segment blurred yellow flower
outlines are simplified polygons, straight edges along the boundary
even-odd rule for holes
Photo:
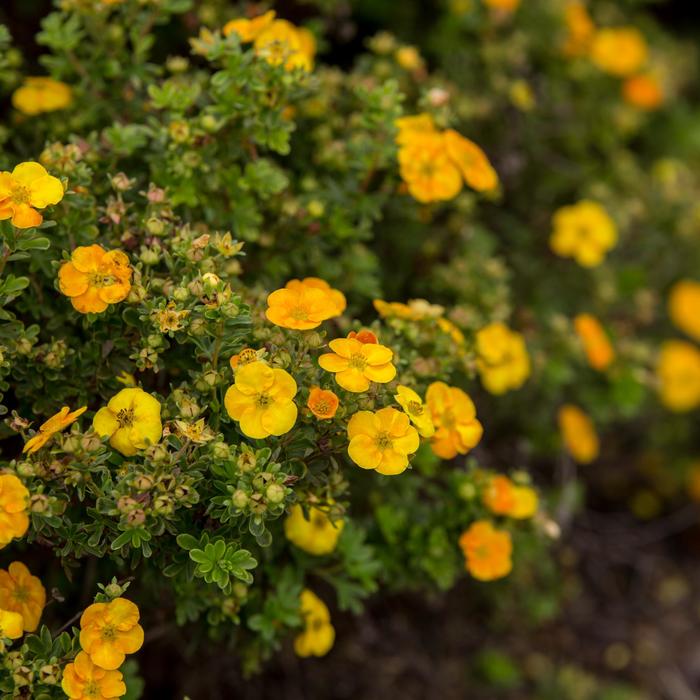
[[[261,32],[268,28],[274,20],[276,15],[275,11],[271,10],[255,17],[250,19],[246,18],[241,18],[232,20],[226,23],[222,30],[223,36],[228,36],[233,33],[237,34],[241,42],[246,43],[254,42]]]
[[[44,217],[35,209],[42,209],[50,205],[54,205],[62,200],[64,193],[63,186],[58,178],[49,175],[44,167],[38,163],[29,161],[17,165],[12,172],[4,171],[0,172],[0,220],[11,219],[12,225],[18,228],[28,228],[40,226]]]
[[[695,340],[700,342],[700,282],[688,279],[683,279],[676,283],[671,289],[668,300],[668,313],[673,324],[679,329]]]
[[[483,0],[484,4],[488,7],[495,10],[506,12],[512,12],[516,10],[519,6],[521,0]]]
[[[614,247],[617,241],[617,227],[603,207],[595,201],[583,200],[576,204],[563,207],[556,211],[553,217],[553,232],[550,239],[550,245],[553,252],[562,257],[573,257],[582,267],[594,267],[601,264],[607,252]]]
[[[660,397],[663,404],[672,411],[683,412],[692,410],[700,405],[700,350],[690,343],[682,340],[670,340],[663,343],[658,359],[656,371],[659,382]]]
[[[422,437],[430,437],[434,434],[435,430],[430,413],[419,395],[412,389],[403,385],[397,385],[397,393],[393,396],[397,402],[402,408],[416,428]]]
[[[39,114],[63,109],[70,105],[72,98],[72,89],[66,84],[48,77],[26,77],[22,86],[15,90],[12,96],[12,103],[15,108],[27,116],[33,116]]]
[[[539,505],[539,499],[535,490],[528,486],[516,485],[514,488],[514,503],[508,515],[515,519],[528,519],[534,516],[537,512]]]
[[[565,447],[575,461],[581,464],[588,464],[597,458],[599,453],[599,439],[594,425],[589,416],[576,406],[571,404],[565,404],[558,410],[558,424]]]
[[[72,700],[116,700],[126,694],[127,689],[121,672],[116,670],[105,670],[94,664],[86,652],[80,651],[72,663],[67,664],[63,671],[61,686],[66,696]]]
[[[224,404],[229,416],[239,423],[241,431],[248,437],[259,439],[273,435],[277,436],[287,433],[293,426],[296,421],[298,410],[293,400],[297,392],[297,385],[292,376],[283,369],[270,367],[263,362],[255,361],[240,367],[235,374],[235,382],[227,391],[224,398]]]
[[[321,509],[313,507],[309,508],[309,520],[305,518],[301,505],[293,505],[284,523],[284,531],[287,539],[299,548],[313,555],[320,556],[333,552],[344,527],[344,521],[340,519],[333,521]]]
[[[409,455],[417,451],[420,441],[417,430],[411,425],[407,415],[389,406],[375,412],[367,411],[359,411],[352,416],[348,424],[347,431],[349,440],[348,453],[352,460],[363,469],[373,469],[383,475],[395,475],[405,471],[409,462]]]
[[[457,166],[466,184],[473,189],[479,192],[495,190],[499,183],[498,176],[482,149],[477,144],[451,129],[444,131],[444,140],[447,153],[453,164]]]
[[[21,637],[23,633],[23,617],[18,613],[0,609],[0,640],[5,639],[17,639]],[[0,642],[0,651],[2,651],[2,645]]]
[[[31,574],[29,570],[23,563],[15,561],[10,564],[7,570],[0,570],[0,609],[21,614],[24,631],[33,632],[37,629],[46,601],[46,592],[40,580]]]
[[[70,407],[64,406],[61,410],[42,424],[34,436],[29,439],[25,444],[23,449],[23,453],[33,454],[46,444],[54,434],[61,431],[74,422],[81,415],[87,410],[86,406],[80,408],[70,413]]]
[[[432,134],[437,133],[436,127],[432,116],[427,113],[421,113],[417,115],[409,115],[396,119],[394,123],[398,131],[396,138],[396,143],[400,146],[405,146],[414,139],[419,139],[426,134]]]
[[[420,71],[425,67],[425,63],[418,49],[414,46],[400,46],[395,53],[395,58],[398,65],[405,70],[410,71]]]
[[[0,474],[0,550],[15,538],[22,537],[26,532],[29,526],[29,520],[27,512],[28,503],[30,494],[18,477],[13,474]]]
[[[326,605],[310,589],[304,589],[300,596],[300,612],[304,622],[304,630],[294,639],[294,649],[296,654],[301,657],[307,657],[312,656],[321,657],[327,654],[333,646],[335,638],[335,631],[330,621],[330,614]]]
[[[567,3],[565,10],[564,19],[567,30],[567,35],[563,49],[565,55],[573,57],[584,56],[588,54],[596,29],[595,25],[589,14],[584,2],[574,1]]]
[[[583,346],[584,351],[591,367],[599,371],[605,371],[615,359],[615,351],[605,331],[599,321],[590,314],[584,313],[577,315],[574,319],[574,328]]]
[[[539,503],[536,491],[528,486],[516,484],[508,477],[504,475],[497,475],[490,478],[485,489],[482,494],[482,502],[493,514],[506,516],[516,519],[525,519],[533,517],[537,511]]]
[[[272,65],[283,65],[286,70],[292,70],[299,68],[305,71],[311,71],[313,68],[316,44],[312,33],[305,28],[300,28],[283,19],[275,19],[270,23],[255,37],[254,44],[255,53]]]
[[[511,390],[520,388],[530,374],[530,360],[523,336],[519,333],[510,329],[504,324],[500,322],[494,322],[479,330],[476,335],[477,368],[483,385],[492,394],[499,395]]]
[[[332,352],[321,355],[318,359],[318,363],[324,370],[334,373],[336,382],[343,388],[349,391],[357,393],[368,391],[371,382],[384,383],[390,382],[396,376],[396,369],[392,363],[393,353],[391,349],[383,345],[372,343],[363,343],[356,339],[346,338],[341,338],[330,341],[329,346]]]
[[[621,27],[619,28],[602,28],[597,30],[593,37],[590,50],[590,55],[593,62],[599,69],[617,77],[628,77],[638,72],[646,63],[648,56],[648,50],[645,38],[638,29],[631,27]]]
[[[435,432],[431,439],[431,446],[434,453],[444,459],[452,459],[458,454],[465,454],[479,443],[483,433],[483,427],[476,417],[476,409],[470,397],[463,391],[456,387],[451,387],[443,382],[434,382],[427,388],[426,401],[435,428]]]
[[[512,543],[510,533],[506,531],[495,529],[490,521],[481,520],[473,523],[460,537],[459,544],[465,556],[465,567],[474,578],[483,581],[492,581],[506,576],[512,571]]]

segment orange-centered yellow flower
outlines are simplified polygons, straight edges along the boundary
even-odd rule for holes
[[[23,621],[22,616],[18,613],[5,610],[0,610],[0,639],[17,639],[21,637],[23,633]],[[0,652],[3,648],[1,641],[0,642]]]
[[[69,297],[74,308],[81,313],[100,313],[107,309],[108,305],[117,303],[124,300],[130,292],[132,271],[128,256],[121,250],[105,251],[100,245],[94,244],[90,246],[77,247],[73,252],[70,261],[63,263],[59,271],[59,288],[62,293]]]
[[[17,537],[22,537],[26,532],[29,526],[29,520],[27,512],[29,497],[30,493],[15,474],[0,474],[0,550]]]
[[[431,446],[434,453],[445,460],[453,458],[458,454],[465,454],[479,443],[483,433],[483,427],[476,417],[476,409],[470,397],[463,391],[456,387],[451,387],[443,382],[434,382],[427,389],[426,400],[435,428],[435,433],[431,440]]]
[[[615,359],[615,352],[605,331],[600,323],[594,316],[584,313],[576,316],[574,320],[574,328],[583,346],[584,351],[591,367],[599,371],[605,371]]]
[[[495,190],[499,183],[498,176],[484,152],[479,146],[452,129],[444,131],[444,140],[447,153],[451,160],[458,168],[466,184],[473,189],[479,192]]]
[[[359,411],[352,416],[347,427],[349,441],[348,452],[351,459],[360,467],[366,469],[373,469],[384,475],[394,475],[402,472],[408,467],[409,455],[417,451],[420,441],[418,433],[411,424],[407,415],[388,406],[375,412],[367,411]]]
[[[108,671],[117,669],[124,662],[126,654],[134,653],[140,649],[144,640],[144,632],[139,623],[139,609],[133,602],[123,598],[116,598],[108,603],[96,603],[89,606],[83,613],[80,620],[80,642],[82,649],[86,652],[93,664]]]
[[[108,437],[111,446],[125,456],[133,456],[140,450],[158,442],[162,436],[161,405],[157,399],[139,388],[124,388],[113,397],[106,406],[98,410],[93,420],[93,427],[100,437]]]
[[[477,367],[484,387],[492,394],[499,395],[511,390],[520,388],[530,374],[530,361],[524,339],[522,335],[508,328],[504,323],[494,322],[479,330],[476,335]]]
[[[0,570],[0,609],[17,613],[22,616],[23,629],[28,632],[32,632],[37,629],[46,601],[46,592],[40,580],[31,574],[26,566],[20,562],[12,562],[6,570]]]
[[[54,434],[61,431],[74,422],[88,408],[85,406],[80,408],[75,411],[71,412],[69,407],[64,406],[61,410],[42,424],[36,434],[27,441],[22,452],[31,454],[37,451],[47,443]]]
[[[676,283],[671,289],[668,300],[668,313],[673,324],[679,329],[695,340],[700,342],[700,282],[685,279]]]
[[[48,174],[43,166],[35,162],[25,162],[16,166],[11,173],[7,171],[0,172],[0,220],[11,219],[11,223],[18,228],[29,228],[39,226],[43,220],[43,216],[35,209],[42,209],[48,206],[56,204],[62,200],[64,193],[63,187],[59,179]]]
[[[85,652],[80,651],[74,661],[66,666],[63,672],[61,686],[66,696],[72,700],[116,700],[126,694],[127,689],[121,672],[116,670],[106,670],[96,666]]]
[[[576,204],[563,207],[556,211],[553,218],[553,232],[550,239],[550,245],[553,252],[562,257],[573,257],[582,267],[594,267],[600,264],[608,251],[614,247],[617,241],[617,229],[615,224],[602,206],[595,201],[583,200]]]
[[[307,402],[307,406],[314,416],[321,420],[325,420],[332,419],[335,415],[339,405],[339,400],[336,394],[329,390],[324,390],[319,387],[312,387]]]
[[[384,383],[390,382],[396,376],[396,369],[392,363],[393,353],[391,349],[383,345],[372,343],[363,343],[356,339],[341,338],[330,341],[329,346],[333,352],[321,355],[318,360],[319,364],[324,370],[334,373],[336,381],[341,387],[351,392],[360,393],[368,390],[371,382]]]
[[[645,73],[625,79],[622,89],[622,93],[625,101],[629,104],[639,109],[646,111],[652,111],[657,109],[664,103],[664,93],[661,85],[658,79],[655,75],[649,73]]]
[[[293,399],[297,392],[297,385],[293,377],[281,368],[272,368],[260,361],[247,364],[239,368],[235,376],[235,383],[227,390],[224,400],[226,410],[232,419],[239,422],[241,431],[248,437],[259,439],[273,435],[277,436],[287,433],[293,426],[296,420],[298,411]]]
[[[635,27],[622,27],[620,28],[603,28],[596,31],[592,41],[590,53],[591,59],[596,66],[602,70],[617,77],[627,77],[636,73],[644,66],[648,57],[648,51],[646,42],[642,34]]]
[[[588,464],[597,458],[599,453],[599,439],[594,425],[589,416],[576,406],[571,404],[565,404],[558,410],[558,422],[560,431],[565,447],[575,461],[581,464]]]
[[[509,532],[497,529],[488,521],[475,521],[460,537],[459,544],[465,556],[465,567],[474,578],[483,581],[490,581],[507,576],[512,571],[512,542]]]
[[[22,86],[15,90],[12,96],[12,103],[15,108],[27,116],[33,116],[39,114],[64,109],[72,102],[72,92],[70,87],[66,84],[48,77],[26,77]]]
[[[659,356],[656,371],[659,382],[659,390],[662,403],[672,411],[683,412],[693,410],[700,405],[700,351],[695,346],[688,342],[679,340],[673,340],[663,343]]]
[[[429,410],[424,404],[422,399],[415,391],[408,387],[403,385],[397,385],[397,393],[393,396],[397,402],[408,416],[410,420],[415,426],[421,436],[426,438],[434,436],[435,428]]]
[[[334,551],[339,538],[344,526],[344,520],[331,521],[324,511],[314,507],[309,508],[309,519],[307,520],[300,505],[293,505],[284,523],[284,531],[287,539],[299,548],[313,555],[319,556],[328,554]]]
[[[335,631],[330,621],[330,614],[326,605],[310,589],[303,589],[300,598],[300,612],[304,622],[304,631],[294,639],[294,649],[296,654],[301,657],[315,656],[320,657],[328,653],[334,644],[335,636]]]
[[[341,314],[345,307],[345,299],[341,292],[333,289],[322,280],[315,278],[308,278],[304,280],[291,280],[284,288],[272,292],[267,299],[268,307],[266,311],[267,319],[278,326],[298,330],[306,330],[318,327],[323,321]]]

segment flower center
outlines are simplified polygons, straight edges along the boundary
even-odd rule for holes
[[[322,414],[327,414],[331,408],[328,403],[325,399],[321,399],[316,401],[315,406],[316,412]]]
[[[300,304],[294,306],[290,309],[289,314],[293,320],[300,321],[305,321],[309,319],[309,310],[307,306]]]
[[[257,354],[255,350],[251,348],[245,348],[240,352],[239,357],[239,364],[244,364],[252,362],[257,360]]]
[[[109,275],[98,272],[90,273],[88,282],[91,287],[95,287],[100,288],[114,285],[116,281],[115,277],[113,275]]]
[[[256,403],[261,408],[265,408],[271,404],[273,400],[267,393],[262,393],[258,395]]]
[[[383,431],[378,433],[375,439],[377,447],[380,451],[383,451],[391,448],[393,444],[391,437],[387,431]]]
[[[14,591],[14,596],[16,600],[20,602],[26,602],[29,598],[29,592],[26,588],[21,586],[17,586]]]
[[[104,626],[101,631],[101,636],[102,640],[107,641],[114,641],[117,635],[116,629],[113,625],[109,624]]]
[[[117,414],[116,419],[118,423],[120,428],[129,427],[133,425],[134,419],[134,408],[125,408],[120,410]]]
[[[83,695],[89,697],[93,697],[97,698],[101,695],[99,686],[97,684],[94,680],[89,680],[85,685],[83,689]]]
[[[352,355],[349,359],[349,367],[360,371],[364,370],[367,364],[367,359],[361,353],[357,353]]]
[[[425,160],[420,164],[419,168],[421,175],[427,178],[433,177],[435,170],[435,164],[430,160]]]
[[[416,416],[422,415],[424,410],[423,405],[416,401],[410,401],[407,406],[409,414]]]
[[[455,417],[452,410],[448,409],[444,411],[441,417],[441,425],[446,428],[450,430],[454,428],[456,421]]]
[[[313,631],[317,632],[321,630],[325,625],[325,622],[320,618],[313,618],[310,626]]]
[[[11,193],[10,197],[13,203],[18,205],[23,204],[29,204],[31,197],[30,191],[28,187],[17,184],[14,184],[11,188]]]

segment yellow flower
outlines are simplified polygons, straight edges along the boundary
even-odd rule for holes
[[[0,642],[3,639],[17,639],[23,635],[23,617],[18,613],[0,609]],[[2,644],[0,643],[0,651],[3,649]]]
[[[334,551],[339,538],[344,526],[344,520],[331,521],[324,511],[314,507],[309,508],[309,520],[305,518],[301,505],[293,505],[284,523],[285,537],[297,547],[313,555],[319,556],[328,554]]]
[[[293,426],[296,420],[298,411],[293,399],[297,391],[297,384],[290,374],[279,368],[272,368],[260,361],[247,364],[237,370],[234,384],[227,390],[224,400],[226,410],[232,419],[239,422],[241,431],[248,437],[259,439],[273,435],[277,436],[287,433]]]
[[[593,423],[587,414],[575,405],[565,404],[558,410],[558,421],[559,427],[565,447],[575,461],[581,464],[588,464],[597,458],[599,454],[599,439]]]
[[[648,51],[646,42],[642,34],[634,27],[622,27],[620,28],[603,28],[596,31],[593,37],[590,52],[591,60],[601,70],[617,77],[627,77],[637,72],[647,61]]]
[[[12,562],[6,570],[0,570],[0,609],[21,614],[24,631],[33,632],[37,629],[46,601],[46,592],[40,580],[31,574],[26,566],[20,562]]]
[[[482,149],[476,144],[452,129],[444,131],[444,141],[446,150],[449,157],[458,168],[466,184],[478,192],[491,191],[497,188],[499,182],[497,174]]]
[[[206,425],[204,418],[202,418],[192,424],[181,420],[175,420],[174,424],[180,436],[197,444],[204,444],[214,439],[216,434]]]
[[[694,346],[686,341],[672,340],[664,343],[660,352],[656,371],[660,385],[659,390],[662,403],[672,411],[683,412],[692,410],[700,405],[700,351]]]
[[[317,656],[321,657],[328,653],[334,644],[335,636],[335,631],[330,621],[330,614],[326,605],[310,589],[303,589],[300,598],[300,612],[304,621],[304,631],[294,639],[294,649],[296,654],[301,657]]]
[[[465,556],[465,567],[474,578],[483,581],[489,581],[505,577],[512,571],[512,542],[509,532],[494,528],[490,522],[482,520],[473,523],[460,537],[459,544]]]
[[[393,396],[397,402],[408,416],[410,420],[415,426],[419,434],[423,437],[429,438],[434,434],[435,430],[430,414],[419,395],[415,391],[408,387],[403,385],[397,385],[397,393]]]
[[[532,487],[515,484],[505,475],[496,475],[490,479],[482,495],[482,502],[493,514],[507,516],[517,519],[526,519],[531,517],[537,512],[538,504],[538,496]]]
[[[161,405],[157,399],[139,388],[125,388],[112,397],[106,406],[98,410],[93,420],[93,427],[100,437],[108,437],[111,446],[125,456],[133,456],[140,450],[158,442],[162,436]]]
[[[410,299],[407,304],[399,302],[388,302],[377,299],[372,302],[376,310],[382,318],[391,318],[393,317],[407,320],[418,321],[429,319],[438,319],[445,311],[444,307],[430,303],[424,299]]]
[[[100,313],[107,309],[108,305],[123,301],[130,293],[132,270],[128,256],[120,250],[106,251],[99,245],[77,247],[72,253],[70,261],[62,264],[59,270],[59,288],[62,293],[70,298],[72,306],[81,313]]]
[[[22,537],[26,532],[29,526],[29,519],[27,513],[27,507],[30,493],[15,474],[0,474],[0,550],[11,542],[13,538]]]
[[[395,120],[395,125],[398,130],[396,138],[396,143],[401,146],[405,145],[415,139],[419,139],[426,134],[432,134],[437,133],[435,125],[432,116],[426,112],[421,114],[402,117]]]
[[[465,337],[461,330],[451,321],[445,318],[437,318],[436,322],[439,328],[451,338],[456,344],[461,345],[465,344]]]
[[[492,9],[501,11],[506,12],[512,12],[516,10],[520,4],[520,0],[484,0],[484,4],[488,7]]]
[[[262,361],[266,353],[266,349],[257,350],[246,347],[237,354],[232,356],[229,361],[231,368],[234,372],[241,367],[252,362]]]
[[[242,43],[247,43],[252,42],[266,29],[271,25],[277,14],[273,11],[268,11],[251,19],[243,18],[235,19],[230,21],[225,24],[222,30],[224,36],[228,36],[232,33],[236,33]]]
[[[151,314],[152,319],[157,323],[159,329],[162,333],[175,332],[183,329],[186,320],[191,311],[186,309],[177,310],[176,305],[173,301],[169,301],[164,309],[154,310]]]
[[[42,209],[50,205],[54,205],[62,200],[64,193],[63,187],[59,179],[48,174],[44,167],[38,163],[29,161],[17,165],[12,172],[4,171],[0,172],[0,220],[11,219],[11,223],[18,228],[28,228],[40,226],[44,217],[35,209]]]
[[[700,341],[700,283],[689,279],[685,279],[676,283],[671,289],[668,300],[668,310],[671,321],[678,328],[696,341]]]
[[[254,41],[254,49],[256,54],[272,65],[283,65],[287,71],[299,68],[305,71],[312,71],[316,47],[314,36],[308,29],[296,27],[285,19],[275,19],[264,28],[256,37]]]
[[[115,700],[125,695],[127,689],[121,672],[116,670],[106,670],[96,666],[85,652],[81,650],[72,662],[64,668],[61,686],[66,696],[72,700]]]
[[[26,77],[22,86],[15,90],[12,96],[12,103],[14,107],[27,116],[32,116],[42,113],[64,109],[72,102],[72,92],[70,87],[64,83],[48,77]]]
[[[577,1],[567,3],[564,18],[568,33],[563,49],[564,53],[568,56],[574,57],[587,55],[596,30],[595,24],[591,18],[584,3]]]
[[[528,486],[515,485],[514,488],[514,503],[512,508],[509,513],[509,516],[516,519],[527,519],[533,517],[537,512],[539,505],[539,500],[536,491]]]
[[[345,299],[340,291],[332,289],[322,280],[315,278],[308,278],[302,281],[292,279],[283,289],[279,289],[271,293],[267,299],[268,307],[266,311],[267,319],[278,326],[298,330],[306,330],[318,327],[323,321],[341,314],[345,307]]]
[[[435,433],[431,440],[431,446],[434,453],[444,459],[452,459],[458,454],[465,454],[479,443],[483,433],[483,427],[476,417],[476,409],[470,397],[463,391],[456,387],[451,387],[443,382],[434,382],[427,389],[426,400],[435,428]]]
[[[438,132],[414,132],[407,143],[399,148],[398,157],[401,176],[408,188],[409,193],[419,202],[424,203],[449,200],[455,197],[462,188],[462,179],[460,171],[448,154],[445,137]]]
[[[336,394],[329,390],[323,390],[319,387],[312,387],[307,402],[307,406],[314,416],[321,420],[325,420],[332,419],[335,415],[339,404],[339,400]]]
[[[407,415],[388,406],[375,412],[367,411],[359,411],[352,416],[348,424],[347,430],[349,441],[348,452],[351,459],[363,469],[373,469],[383,475],[394,475],[403,472],[408,466],[408,455],[416,453],[420,441],[417,430],[411,426]]]
[[[602,206],[595,201],[583,200],[576,204],[563,207],[556,211],[553,218],[553,232],[550,239],[550,245],[554,253],[562,257],[573,257],[582,267],[594,267],[600,264],[608,251],[614,247],[617,241],[617,229],[615,224]]]
[[[357,393],[368,391],[371,382],[384,383],[390,382],[396,376],[396,369],[392,363],[393,353],[391,349],[383,345],[371,343],[363,343],[355,339],[341,338],[330,341],[329,346],[333,352],[321,355],[318,360],[319,364],[324,370],[334,373],[336,382],[343,388],[349,391]]]
[[[397,49],[394,55],[398,65],[405,70],[410,71],[420,71],[425,67],[425,63],[418,49],[414,46],[402,46]]]
[[[124,662],[126,654],[134,653],[140,649],[144,640],[143,628],[138,624],[140,615],[138,608],[132,601],[119,597],[107,603],[93,603],[83,613],[80,620],[80,644],[94,665],[109,671],[117,669]]]
[[[23,449],[23,453],[33,454],[46,444],[54,434],[61,431],[74,422],[88,408],[85,406],[80,408],[73,412],[70,412],[70,407],[64,406],[61,410],[42,424],[36,434],[27,441]]]
[[[504,323],[494,322],[479,330],[476,335],[477,367],[484,387],[492,394],[499,395],[511,390],[518,389],[530,375],[530,361],[526,346],[522,335],[508,328]]]
[[[627,103],[644,111],[652,111],[657,109],[664,103],[664,92],[658,79],[652,74],[646,73],[627,78],[623,84],[622,89],[623,98]]]
[[[615,359],[615,352],[605,331],[598,320],[594,316],[585,313],[577,315],[574,319],[574,328],[582,344],[590,366],[599,371],[605,371]]]

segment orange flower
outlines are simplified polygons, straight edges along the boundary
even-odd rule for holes
[[[18,613],[22,616],[24,631],[32,632],[37,629],[46,601],[46,592],[40,580],[31,574],[27,567],[22,562],[12,562],[6,570],[0,570],[0,609]]]
[[[307,402],[307,406],[310,410],[318,419],[325,420],[333,418],[335,415],[339,404],[339,400],[336,394],[329,390],[324,390],[316,386],[311,389]]]
[[[574,320],[574,328],[582,343],[589,363],[595,370],[602,371],[608,368],[615,358],[615,352],[611,344],[605,331],[597,319],[592,315],[584,313],[576,316]]]
[[[467,185],[478,192],[491,191],[498,187],[498,176],[482,149],[477,144],[451,129],[444,131],[444,140],[447,153],[451,160],[459,169]]]
[[[44,217],[35,209],[42,209],[50,205],[54,205],[62,200],[64,193],[63,187],[59,179],[48,174],[43,166],[35,162],[23,162],[15,167],[12,173],[5,171],[0,172],[0,220],[11,219],[12,225],[18,228],[28,228],[40,226]]]
[[[493,513],[497,515],[508,515],[515,506],[514,483],[506,476],[502,475],[498,475],[491,478],[485,490],[482,495],[482,501],[487,508]]]
[[[657,78],[650,74],[642,74],[628,78],[624,83],[622,88],[623,96],[626,102],[633,106],[646,111],[653,111],[662,105],[664,100],[664,94],[661,86]]]
[[[459,544],[465,556],[465,567],[471,574],[475,578],[482,581],[490,581],[507,576],[512,571],[512,543],[510,535],[507,531],[497,530],[489,521],[475,521],[460,537]]]
[[[23,449],[23,453],[33,454],[46,444],[54,434],[61,431],[74,422],[88,408],[84,406],[71,413],[69,407],[64,406],[61,410],[42,424],[36,434],[27,441]]]
[[[84,651],[80,651],[76,657],[73,663],[68,664],[63,671],[61,686],[67,697],[73,700],[116,700],[124,696],[127,690],[122,673],[116,670],[105,670],[95,665]]]
[[[587,464],[596,459],[599,453],[599,439],[592,421],[581,409],[574,405],[566,404],[559,409],[558,420],[560,430],[566,449],[579,464]]]
[[[366,329],[363,329],[358,332],[350,331],[347,336],[348,339],[355,339],[364,344],[377,344],[378,340],[377,336],[371,331]]]
[[[426,401],[436,430],[431,440],[431,446],[435,454],[444,459],[454,458],[458,454],[465,454],[479,443],[483,433],[483,427],[476,417],[476,409],[470,397],[463,391],[456,387],[451,387],[443,382],[434,382],[427,388]]]
[[[132,270],[127,255],[120,250],[106,251],[99,245],[76,247],[71,256],[71,261],[63,263],[59,271],[59,288],[62,293],[69,297],[74,308],[81,313],[100,313],[107,309],[108,305],[120,302],[127,297],[131,289]]]
[[[321,355],[318,360],[319,364],[324,370],[335,373],[336,382],[343,388],[351,392],[360,393],[368,390],[371,382],[384,383],[390,382],[396,376],[396,369],[392,363],[393,351],[389,348],[380,344],[368,343],[362,343],[356,339],[343,338],[330,341],[329,346],[333,352]]]
[[[29,519],[27,513],[27,503],[29,499],[29,492],[17,476],[13,474],[0,474],[0,550],[15,538],[23,536],[29,527]]]
[[[278,326],[298,330],[306,330],[318,327],[323,321],[341,314],[345,307],[345,297],[337,290],[332,289],[327,283],[317,278],[307,278],[303,280],[290,280],[284,288],[274,291],[267,298],[268,307],[266,311],[267,319]]]

